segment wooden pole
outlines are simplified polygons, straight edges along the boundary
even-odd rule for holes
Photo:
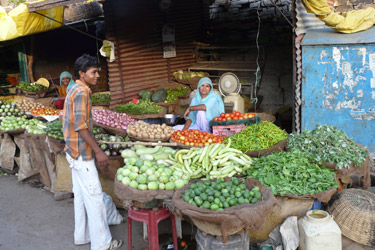
[[[177,143],[161,142],[114,142],[102,141],[98,141],[98,143],[112,144],[129,145],[136,145],[153,146],[170,146],[175,147],[179,145]]]

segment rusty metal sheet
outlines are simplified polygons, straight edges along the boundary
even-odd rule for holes
[[[130,100],[137,97],[140,90],[145,88],[150,89],[155,89],[161,87],[172,80],[172,73],[180,68],[185,69],[190,66],[195,62],[192,41],[198,40],[202,19],[209,17],[202,15],[202,4],[200,0],[184,1],[174,1],[172,8],[167,14],[162,13],[159,9],[157,4],[151,4],[144,0],[127,2],[123,1],[108,1],[104,3],[104,9],[107,26],[107,39],[115,42],[116,48],[116,61],[112,62],[108,62],[108,69],[109,87],[112,96],[110,108]],[[171,23],[175,25],[175,29],[176,51],[177,57],[167,59],[163,58],[161,26],[166,23]],[[123,9],[123,14],[118,10]]]

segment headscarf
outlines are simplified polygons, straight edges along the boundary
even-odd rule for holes
[[[72,75],[69,72],[65,71],[61,73],[60,76],[60,86],[63,85],[62,80],[62,78],[67,77],[69,77],[71,79],[68,85],[67,89],[66,93],[67,92],[74,86],[75,82],[73,79]]]
[[[221,97],[217,94],[213,92],[213,87],[211,79],[207,77],[205,77],[200,79],[197,89],[196,94],[192,100],[190,106],[194,106],[204,104],[206,107],[206,117],[209,122],[215,117],[220,116],[220,114],[224,112],[225,111],[224,106],[224,104]],[[211,86],[210,91],[206,97],[202,99],[200,93],[199,88],[206,83],[207,83]],[[192,126],[196,121],[197,111],[191,111],[189,116],[186,118],[192,120]]]

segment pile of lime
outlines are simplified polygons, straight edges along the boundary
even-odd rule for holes
[[[259,186],[254,186],[250,191],[245,184],[235,177],[233,177],[231,181],[225,181],[222,177],[213,182],[209,181],[195,183],[191,184],[189,188],[184,191],[183,197],[184,201],[196,206],[202,208],[221,211],[227,208],[238,205],[249,203],[255,204],[262,199],[262,196],[259,189]]]

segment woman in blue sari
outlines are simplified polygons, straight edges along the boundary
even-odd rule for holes
[[[184,117],[186,121],[185,125],[178,125],[173,128],[180,130],[183,129],[197,129],[203,132],[210,132],[210,127],[209,122],[215,117],[220,116],[220,114],[224,112],[224,104],[221,97],[217,94],[213,92],[213,88],[212,81],[208,77],[204,77],[199,81],[195,97],[193,98],[189,107],[185,112]]]

